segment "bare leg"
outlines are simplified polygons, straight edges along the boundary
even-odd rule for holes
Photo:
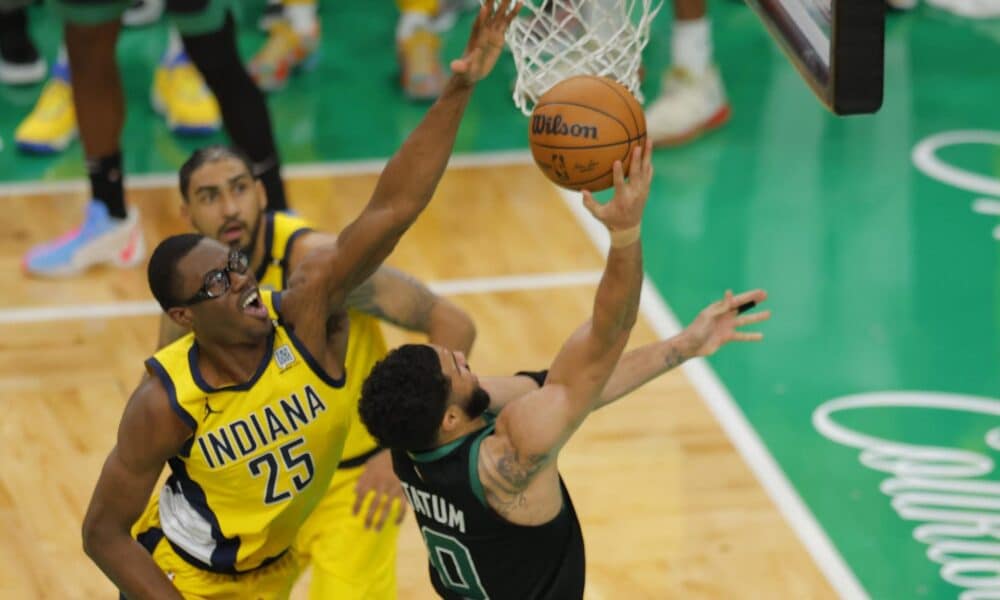
[[[84,26],[67,24],[65,28],[65,39],[72,76],[73,94],[80,136],[86,159],[96,159],[118,153],[120,149],[120,139],[125,119],[125,105],[123,88],[115,53],[117,40],[121,25],[119,20],[95,26]]]

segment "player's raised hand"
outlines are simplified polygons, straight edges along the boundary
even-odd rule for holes
[[[647,138],[644,148],[635,147],[632,153],[628,177],[625,178],[621,161],[615,161],[613,165],[614,195],[611,201],[603,205],[597,202],[589,191],[583,191],[583,203],[590,213],[609,229],[613,236],[617,233],[635,231],[637,235],[648,196],[653,175],[652,158],[652,142]]]
[[[507,28],[522,7],[522,3],[511,0],[483,0],[481,8],[472,28],[467,46],[462,57],[451,62],[452,72],[461,78],[466,84],[471,85],[487,76],[495,65],[503,49]]]
[[[768,320],[771,315],[770,309],[747,315],[741,314],[759,304],[767,299],[767,292],[758,289],[735,295],[728,289],[722,299],[705,307],[682,334],[688,338],[689,356],[708,356],[713,354],[722,346],[731,341],[759,341],[763,339],[763,333],[740,331],[739,328]]]

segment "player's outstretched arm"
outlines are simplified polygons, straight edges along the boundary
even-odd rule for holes
[[[734,295],[727,291],[723,299],[713,303],[704,308],[688,327],[673,337],[647,344],[624,353],[612,372],[597,404],[598,408],[615,402],[646,383],[666,373],[691,358],[711,356],[729,342],[755,342],[763,339],[763,333],[742,331],[741,327],[766,321],[771,317],[770,309],[747,315],[741,313],[767,300],[767,293],[762,290],[753,290]],[[484,377],[479,381],[490,396],[490,412],[499,413],[508,404],[543,385],[548,372],[540,371],[505,377]]]
[[[507,445],[489,449],[489,455],[495,457],[497,473],[510,485],[509,489],[526,487],[541,468],[554,460],[559,450],[596,404],[604,387],[627,342],[631,330],[636,320],[642,282],[642,257],[639,229],[652,178],[651,143],[642,150],[637,148],[632,156],[629,177],[626,182],[620,161],[614,163],[615,194],[607,205],[599,205],[589,193],[584,192],[584,203],[593,215],[609,229],[612,240],[605,267],[595,298],[592,317],[569,338],[551,365],[545,384],[541,389],[511,403],[499,414],[494,444]]]
[[[427,335],[430,343],[468,354],[476,337],[475,325],[470,315],[448,300],[436,294],[424,283],[415,277],[397,269],[383,265],[377,268],[373,274],[348,293],[344,305],[407,330]],[[336,243],[337,236],[329,233],[311,232],[297,238],[289,259],[290,268],[294,269],[304,257],[313,251]]]
[[[142,513],[166,461],[179,452],[192,431],[170,408],[167,394],[158,378],[148,378],[140,384],[127,405],[119,429],[117,442],[105,462],[85,517],[82,530],[84,551],[128,598],[158,598],[181,599],[180,595],[144,548],[130,536],[130,528]]]
[[[288,299],[294,296],[292,288],[310,279],[326,287],[333,307],[341,306],[348,291],[366,279],[389,254],[403,234],[429,202],[451,154],[460,121],[476,83],[492,70],[502,50],[505,33],[515,13],[513,0],[485,3],[474,24],[464,55],[451,63],[453,73],[444,91],[383,170],[371,198],[361,214],[341,232],[335,245],[314,252],[304,259],[290,281]]]
[[[734,295],[728,290],[722,299],[707,306],[699,314],[681,333],[668,339],[648,344],[625,353],[621,358],[608,381],[598,403],[598,408],[612,403],[691,358],[711,356],[727,343],[735,341],[759,341],[763,339],[763,333],[740,331],[740,327],[763,322],[771,317],[770,309],[751,314],[741,315],[743,311],[764,302],[767,297],[766,292],[758,289]]]

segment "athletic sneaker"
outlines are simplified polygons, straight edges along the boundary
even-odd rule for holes
[[[33,109],[15,130],[15,144],[21,151],[38,154],[51,154],[61,152],[74,140],[77,134],[77,127],[68,67],[65,63],[57,62],[52,67],[52,76],[43,89]]]
[[[648,134],[656,147],[682,144],[724,124],[730,117],[730,108],[718,70],[713,65],[702,76],[696,76],[679,67],[671,67],[664,75],[660,95],[646,110],[646,117]]]
[[[152,95],[152,103],[155,110],[165,117],[168,127],[172,132],[182,135],[208,135],[216,132],[222,127],[221,111],[215,98],[205,83],[200,73],[183,51],[170,62],[161,62],[155,71]]]
[[[320,31],[317,23],[308,35],[303,35],[293,29],[285,19],[272,24],[266,43],[250,62],[248,69],[262,91],[276,91],[284,88],[291,74],[295,70],[306,66],[318,47],[320,39]]]
[[[401,86],[408,99],[424,101],[436,99],[443,90],[446,80],[440,57],[441,49],[441,38],[430,29],[421,27],[414,30],[407,36],[397,41],[397,52],[400,68]]]
[[[77,275],[98,264],[108,264],[121,268],[131,267],[139,264],[145,257],[145,241],[139,224],[138,209],[132,208],[125,220],[111,219],[103,202],[91,200],[87,207],[85,219],[81,226],[52,241],[32,248],[23,258],[22,267],[26,274],[47,277],[63,277]]]
[[[0,82],[12,85],[21,85],[38,83],[44,79],[46,74],[46,66],[28,32],[27,10],[22,8],[8,12],[0,12]]]

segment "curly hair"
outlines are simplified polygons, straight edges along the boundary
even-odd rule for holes
[[[428,345],[406,344],[390,352],[375,365],[362,387],[359,409],[362,422],[381,446],[410,451],[419,451],[434,447],[446,408],[451,388],[450,380],[443,373],[437,353]]]

